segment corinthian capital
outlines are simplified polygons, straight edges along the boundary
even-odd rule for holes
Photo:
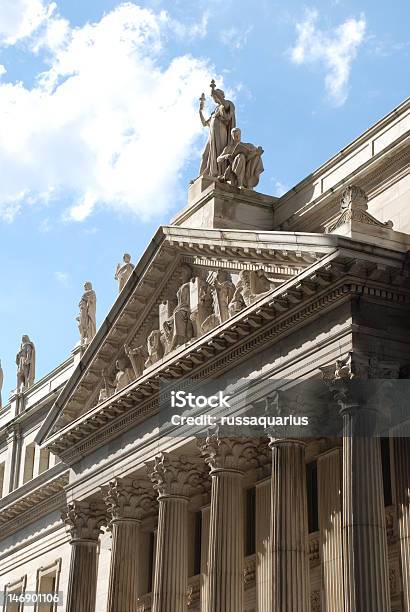
[[[70,533],[72,541],[81,540],[90,540],[97,541],[99,536],[102,532],[101,527],[106,524],[107,519],[104,505],[98,502],[75,501],[68,504],[66,511],[62,515],[62,519],[65,523]]]
[[[110,522],[129,519],[141,520],[144,516],[154,509],[155,504],[154,493],[147,483],[126,477],[124,478],[116,478],[109,482],[107,487],[102,488],[103,498],[106,504]]]
[[[255,469],[260,467],[260,456],[259,452],[260,442],[258,439],[220,437],[217,430],[208,435],[203,443],[199,445],[201,453],[205,459],[205,463],[210,467],[211,473],[218,470],[225,470],[246,471],[250,469]]]
[[[173,495],[177,496],[190,497],[204,491],[206,487],[206,476],[204,468],[198,460],[185,456],[174,457],[167,453],[160,453],[152,463],[147,464],[149,476],[153,483],[154,489],[157,490],[159,498]]]

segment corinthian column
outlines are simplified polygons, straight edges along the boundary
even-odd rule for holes
[[[208,556],[208,612],[237,612],[243,609],[243,573],[244,551],[244,513],[243,480],[244,470],[250,455],[256,456],[255,441],[244,441],[237,439],[219,438],[218,434],[209,435],[200,449],[210,469],[212,480],[209,545]]]
[[[187,518],[189,496],[193,494],[200,486],[200,475],[197,464],[186,457],[175,458],[168,454],[162,452],[155,460],[153,466],[149,466],[150,472],[150,477],[154,484],[154,488],[158,491],[159,511],[153,601],[153,612],[186,612],[188,540],[188,522]]]
[[[323,582],[324,608],[327,612],[344,612],[343,568],[342,539],[342,471],[341,448],[335,448],[320,455],[318,459],[318,488],[319,510],[320,538]]]
[[[149,489],[131,478],[115,478],[103,491],[112,530],[112,547],[107,612],[137,612],[137,599],[139,595],[138,589],[140,584],[139,569],[142,560],[139,555],[140,547],[140,523],[144,510],[152,507],[153,495]]]
[[[70,543],[72,547],[66,608],[67,612],[95,612],[97,579],[97,549],[98,539],[101,532],[101,527],[106,521],[105,507],[101,504],[75,501],[69,504],[67,510],[62,517],[69,529],[71,537]]]
[[[406,432],[409,437],[399,437],[394,439],[394,450],[396,477],[396,484],[398,515],[398,526],[400,542],[401,561],[401,565],[403,581],[404,612],[410,612],[410,426],[406,426]]]
[[[308,612],[310,607],[309,588],[309,571],[307,551],[308,530],[307,525],[307,501],[305,455],[305,443],[298,439],[283,439],[271,438],[270,445],[272,450],[271,532],[272,554],[272,593],[273,609],[279,612]]]

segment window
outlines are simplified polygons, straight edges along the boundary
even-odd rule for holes
[[[17,596],[25,593],[26,583],[27,577],[23,576],[18,580],[14,582],[6,584],[4,591],[6,596],[4,606],[3,608],[4,612],[22,612],[24,604],[22,603],[7,600],[7,595],[15,595]]]
[[[49,468],[50,456],[50,452],[46,449],[41,449],[40,452],[39,470],[39,474],[43,473],[45,471]]]
[[[48,566],[40,568],[37,572],[37,594],[53,594],[58,592],[58,586],[61,567],[61,559],[58,559],[52,564]],[[57,612],[57,603],[53,602],[39,602],[35,608],[35,612]]]
[[[4,463],[0,463],[0,498],[2,498],[4,494],[4,490],[3,492],[4,487],[4,483],[5,467],[5,463],[3,462]]]
[[[25,451],[24,465],[23,478],[23,484],[24,484],[33,478],[34,463],[35,449],[35,443],[30,443],[32,444],[27,445]]]
[[[256,491],[255,486],[251,488],[246,490],[246,506],[245,510],[246,514],[245,533],[245,556],[253,555],[256,551],[256,530],[255,526],[256,522]]]
[[[319,530],[318,509],[318,493],[317,470],[317,461],[311,461],[306,466],[307,490],[308,518],[308,527],[309,533],[313,533]]]
[[[391,465],[390,454],[390,438],[381,438],[380,441],[381,458],[382,466],[383,486],[384,494],[384,503],[385,507],[393,504],[392,493]]]

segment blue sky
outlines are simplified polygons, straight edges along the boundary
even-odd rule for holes
[[[42,376],[65,358],[79,338],[75,318],[84,280],[91,280],[97,293],[97,315],[100,323],[116,297],[115,265],[128,250],[136,261],[159,225],[164,224],[185,204],[187,183],[197,175],[200,152],[206,136],[197,116],[197,99],[203,90],[208,96],[211,77],[233,98],[244,140],[263,146],[265,171],[257,190],[279,196],[409,96],[410,4],[403,0],[384,5],[369,1],[286,2],[232,0],[119,2],[115,0],[1,0],[0,9],[0,254],[2,265],[0,296],[0,356],[5,374],[3,403],[15,384],[15,356],[23,333],[29,334],[37,346],[37,375]]]

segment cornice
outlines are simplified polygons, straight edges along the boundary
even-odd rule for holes
[[[69,469],[64,472],[42,484],[29,492],[18,490],[21,495],[3,508],[0,508],[0,538],[3,538],[10,534],[35,521],[41,517],[63,507],[66,500],[66,495],[64,489],[69,481]],[[6,499],[3,501],[10,501]]]
[[[376,262],[362,261],[337,254],[332,254],[307,270],[296,278],[286,282],[268,296],[260,300],[208,334],[172,354],[120,393],[113,396],[50,437],[45,445],[62,457],[66,463],[71,463],[131,427],[156,414],[159,388],[161,379],[179,379],[183,376],[206,378],[230,368],[233,361],[241,361],[264,346],[289,333],[344,300],[363,295],[402,306],[410,304],[410,293],[409,282],[398,267],[379,266]]]

